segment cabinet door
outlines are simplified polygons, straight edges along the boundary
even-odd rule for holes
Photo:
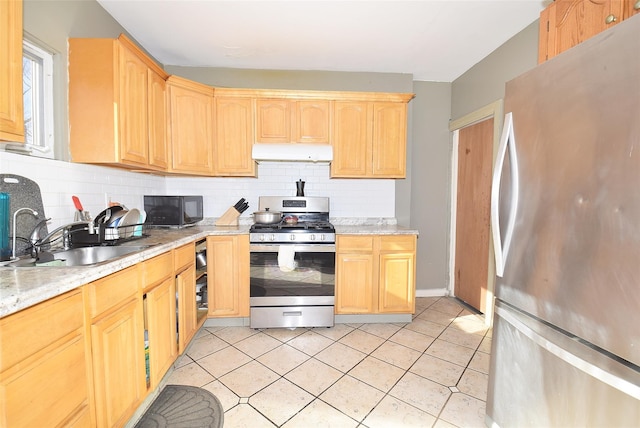
[[[331,177],[365,177],[370,172],[372,156],[371,134],[372,128],[372,104],[367,102],[336,101],[334,105],[333,122],[333,134],[334,158],[331,164]]]
[[[249,316],[249,240],[248,235],[235,235],[233,236],[212,236],[207,238],[207,276],[208,294],[209,316]]]
[[[176,276],[176,285],[178,292],[178,343],[179,353],[182,353],[196,332],[197,326],[196,291],[196,269],[194,263]]]
[[[148,67],[134,53],[121,46],[120,53],[120,95],[119,116],[120,120],[119,127],[119,133],[121,156],[123,162],[143,165],[147,165],[148,153],[148,128],[147,89]]]
[[[373,160],[372,175],[381,178],[404,178],[406,174],[406,148],[407,106],[405,103],[383,102],[376,102],[373,106]]]
[[[548,56],[550,58],[582,42],[621,21],[623,16],[623,0],[560,0],[555,2],[555,17],[550,19],[550,32],[555,33],[548,38],[553,45],[548,48],[550,52]]]
[[[625,19],[630,17],[636,14],[640,13],[640,0],[624,0],[624,17]]]
[[[24,142],[24,121],[22,89],[22,41],[23,33],[22,29],[23,17],[22,0],[2,0],[0,4],[0,95],[0,141]]]
[[[167,108],[166,81],[162,76],[149,69],[148,74],[148,140],[149,144],[148,149],[148,160],[149,166],[162,170],[167,170],[169,158],[168,147],[167,122]]]
[[[154,289],[147,293],[147,317],[149,350],[150,384],[151,388],[156,388],[164,375],[174,362],[177,356],[176,323],[176,291],[174,278],[171,278],[166,280]]]
[[[212,171],[212,129],[213,97],[187,88],[169,85],[170,99],[170,113],[172,157],[172,170],[179,172],[210,175]]]
[[[330,102],[327,100],[301,100],[293,102],[293,118],[292,141],[299,143],[312,143],[329,144],[330,140]]]
[[[252,159],[251,149],[253,144],[252,100],[248,98],[239,98],[215,97],[215,135],[213,155],[213,174],[217,176],[256,176],[256,162]]]
[[[377,306],[377,276],[373,276],[377,266],[374,256],[374,238],[370,236],[338,236],[336,252],[336,275],[335,308],[336,314],[358,314],[375,313]]]
[[[97,425],[104,427],[122,426],[133,413],[142,400],[146,390],[142,302],[137,298],[131,300],[109,315],[92,324],[91,330]]]
[[[256,100],[256,143],[287,143],[291,142],[291,108],[290,101],[286,99],[259,99]]]
[[[90,417],[89,400],[88,361],[90,357],[86,355],[86,342],[83,295],[79,288],[63,295],[41,303],[4,318],[0,319],[0,333],[2,345],[0,349],[0,420],[0,427],[68,426],[76,419]]]
[[[378,312],[383,313],[413,313],[415,309],[415,262],[416,236],[400,236],[380,237],[379,280],[379,303]]]

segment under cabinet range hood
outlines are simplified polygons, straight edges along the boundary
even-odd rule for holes
[[[286,144],[278,144],[256,143],[252,149],[252,158],[257,161],[294,161],[317,162],[327,163],[333,161],[333,146],[325,144],[300,144],[296,143]]]

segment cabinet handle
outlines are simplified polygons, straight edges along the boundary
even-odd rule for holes
[[[610,24],[618,20],[617,19],[614,14],[611,14],[606,17],[605,22],[606,24]],[[640,2],[640,1],[638,2],[639,4]]]
[[[633,5],[634,10],[640,10],[640,0],[639,0],[635,2],[634,7]]]

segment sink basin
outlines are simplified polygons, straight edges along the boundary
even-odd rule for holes
[[[28,258],[15,261],[5,265],[11,267],[36,267],[40,266],[44,267],[48,266],[52,267],[59,266],[87,266],[115,260],[126,255],[141,251],[151,246],[97,246],[93,247],[85,247],[49,253],[53,258],[43,256],[37,260],[33,258]]]

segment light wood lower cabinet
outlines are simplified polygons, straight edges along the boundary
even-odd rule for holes
[[[178,296],[178,352],[183,353],[188,344],[195,334],[199,326],[197,314],[196,297],[196,278],[195,255],[195,244],[191,243],[174,250],[175,279],[176,289]]]
[[[249,316],[249,235],[221,235],[219,236],[211,236],[207,238],[207,268],[209,316],[216,317],[245,317]]]
[[[171,251],[143,262],[143,272],[145,288],[144,300],[145,304],[145,316],[149,357],[149,366],[147,386],[151,389],[156,388],[164,375],[171,366],[177,357],[178,348],[176,326],[176,286],[174,278],[173,257]]]
[[[88,355],[83,311],[84,305],[82,289],[78,289],[1,319],[0,326],[0,427],[80,426],[93,426],[90,386],[90,360]]]
[[[96,405],[96,419],[98,427],[116,427],[124,425],[142,401],[146,394],[144,344],[143,304],[140,294],[140,276],[138,266],[133,266],[88,285],[91,322],[91,336],[93,363],[93,375]]]
[[[386,236],[362,235],[337,235],[336,240],[336,314],[413,313],[415,309],[415,277],[416,235],[390,235]]]

